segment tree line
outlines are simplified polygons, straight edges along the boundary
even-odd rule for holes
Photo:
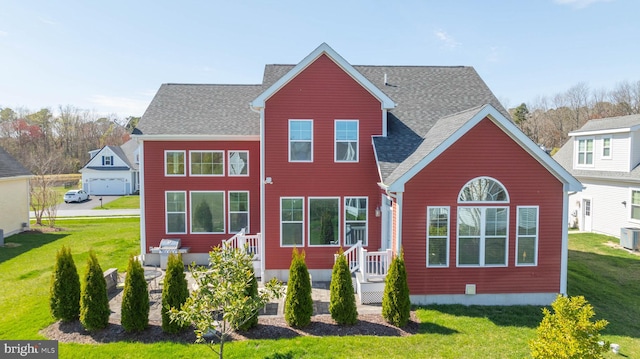
[[[602,118],[640,114],[640,81],[632,82],[624,81],[619,83],[612,90],[602,89],[590,89],[586,83],[581,82],[573,86],[564,92],[559,93],[552,96],[539,96],[534,101],[522,104],[509,110],[514,121],[532,141],[551,149],[560,147],[568,140],[568,133],[579,129],[589,120]]]

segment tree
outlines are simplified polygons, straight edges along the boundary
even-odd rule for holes
[[[252,278],[252,259],[245,251],[229,247],[216,247],[209,253],[210,259],[210,267],[191,266],[190,268],[196,287],[183,305],[182,309],[172,308],[170,315],[171,319],[183,323],[192,323],[195,327],[194,332],[199,343],[207,343],[212,350],[222,359],[224,352],[224,345],[233,329],[233,324],[242,325],[242,318],[249,318],[256,313],[272,298],[279,298],[282,291],[282,286],[275,278],[265,284],[263,289],[257,297],[249,296],[245,294]],[[216,351],[216,339],[220,348]],[[208,340],[209,335],[214,338]]]
[[[339,324],[354,325],[357,321],[358,315],[351,275],[346,258],[341,247],[333,267],[330,288],[330,301],[329,310],[332,318]]]
[[[234,329],[246,331],[258,325],[258,312],[256,312],[251,314],[246,317],[240,317],[237,322],[231,323]],[[249,284],[245,289],[244,295],[248,298],[257,298],[259,295],[258,285],[253,268],[251,268],[251,280]]]
[[[80,309],[80,295],[81,289],[79,277],[70,249],[64,246],[56,253],[56,261],[51,279],[50,294],[50,309],[52,314],[55,319],[65,322],[73,321],[79,319]]]
[[[180,309],[189,296],[188,285],[184,271],[184,265],[180,254],[175,254],[171,253],[168,258],[166,272],[164,279],[162,295],[162,306],[161,310],[162,322],[162,330],[169,333],[177,333],[187,328],[189,326],[175,321],[171,321],[170,314],[171,308],[175,308]]]
[[[299,252],[295,247],[292,252],[292,260],[289,271],[289,280],[287,284],[287,290],[284,309],[285,319],[288,325],[295,327],[302,327],[306,326],[310,323],[313,312],[313,303],[311,293],[311,284],[307,267],[305,261],[305,251]]]
[[[513,108],[512,116],[516,124],[522,128],[529,115],[529,111],[525,103],[523,103],[514,109]]]
[[[90,250],[87,265],[87,270],[84,282],[84,286],[80,301],[80,320],[83,326],[88,330],[104,329],[108,324],[109,316],[110,315],[109,302],[107,294],[106,281],[104,278],[102,269],[94,252]]]
[[[144,275],[144,270],[140,262],[130,255],[127,269],[122,300],[121,313],[121,323],[123,328],[128,332],[142,331],[148,326],[149,318],[149,297],[147,285]]]
[[[382,315],[385,320],[395,326],[400,327],[406,325],[410,317],[411,305],[407,280],[407,276],[402,251],[399,256],[394,257],[390,265],[389,271],[385,280],[385,285],[382,302]]]
[[[213,216],[210,207],[205,201],[201,201],[196,207],[194,217],[194,221],[202,232],[213,232]]]
[[[595,313],[592,307],[583,296],[569,297],[559,295],[552,304],[553,313],[546,308],[542,309],[544,317],[537,329],[537,337],[529,342],[532,358],[559,358],[572,359],[585,358],[589,359],[598,358],[603,358],[603,354],[607,352],[610,344],[601,340],[600,332],[609,323],[605,320],[591,321]]]

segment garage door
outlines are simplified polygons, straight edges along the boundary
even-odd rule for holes
[[[108,179],[91,179],[89,182],[89,186],[88,191],[90,195],[125,195],[125,180],[121,178],[110,178]]]

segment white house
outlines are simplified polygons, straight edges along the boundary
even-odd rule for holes
[[[5,236],[9,236],[23,231],[28,228],[29,222],[29,212],[30,194],[29,181],[32,175],[28,170],[13,157],[0,147],[0,229],[3,233],[0,236],[0,241]]]
[[[553,157],[575,177],[583,183],[584,191],[569,196],[569,217],[570,225],[583,231],[600,233],[618,237],[625,233],[629,233],[629,229],[640,228],[640,114],[591,120],[578,130],[569,133],[570,139]]]
[[[81,169],[83,189],[91,195],[123,195],[136,193],[139,189],[139,158],[138,145],[136,141],[132,139],[121,146],[106,146],[101,149],[90,151],[91,158],[87,164]]]

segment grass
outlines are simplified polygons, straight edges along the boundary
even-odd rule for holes
[[[126,195],[128,196],[123,196],[115,200],[108,203],[104,204],[102,208],[99,206],[93,208],[97,210],[104,209],[140,209],[140,196],[136,195]]]
[[[417,309],[420,326],[416,334],[406,337],[337,336],[331,337],[300,337],[278,340],[254,340],[229,343],[225,348],[225,358],[397,358],[414,357],[447,358],[527,358],[529,351],[527,342],[535,336],[535,330],[542,317],[540,308],[535,306],[493,307],[449,305],[433,305]],[[0,249],[0,313],[0,339],[44,339],[37,331],[53,323],[48,307],[48,292],[56,251],[63,245],[70,246],[81,278],[84,274],[89,248],[95,251],[103,269],[115,267],[122,271],[126,269],[128,255],[139,251],[139,219],[134,218],[66,220],[58,222],[65,230],[43,234],[20,234],[5,239],[11,245]],[[609,237],[590,234],[571,234],[570,238],[569,267],[569,294],[585,296],[594,307],[598,317],[611,321],[604,333],[606,339],[621,345],[621,354],[630,357],[640,357],[640,328],[637,320],[640,316],[638,301],[640,297],[640,257],[605,245]],[[59,343],[60,358],[155,358],[160,357],[185,358],[214,356],[205,345],[188,345],[166,342],[147,344],[136,342],[124,342],[94,345],[69,344]],[[608,359],[617,357],[609,352]]]

